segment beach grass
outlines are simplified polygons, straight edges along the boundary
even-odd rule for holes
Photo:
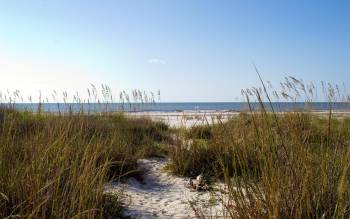
[[[164,151],[160,150],[162,142],[167,139],[167,126],[159,122],[154,122],[145,118],[127,118],[123,113],[103,114],[69,113],[64,115],[36,112],[20,112],[15,110],[7,105],[3,105],[0,110],[0,218],[102,218],[117,217],[122,215],[122,204],[118,194],[110,195],[104,192],[106,184],[112,180],[118,181],[128,177],[140,174],[136,163],[138,159],[150,156],[162,156]]]
[[[202,125],[187,128],[169,129],[166,124],[143,117],[138,118],[127,116],[121,112],[97,112],[71,111],[55,113],[46,113],[39,109],[35,112],[18,111],[10,104],[3,104],[0,108],[0,218],[105,218],[122,217],[124,204],[119,193],[110,194],[105,192],[106,185],[112,181],[122,181],[130,177],[140,178],[142,173],[137,166],[137,159],[169,156],[170,161],[166,168],[174,174],[193,178],[201,174],[210,182],[220,181],[225,185],[221,199],[225,214],[229,218],[350,218],[350,118],[345,116],[334,117],[333,102],[340,101],[348,101],[349,97],[340,94],[338,87],[322,84],[322,90],[329,103],[329,110],[320,115],[308,108],[282,112],[271,103],[272,96],[294,102],[301,96],[306,99],[306,106],[310,105],[317,92],[313,85],[306,85],[291,76],[282,85],[282,91],[269,90],[262,81],[262,88],[254,88],[241,91],[250,109],[227,119],[217,116],[215,125],[203,120]],[[195,215],[206,218],[206,215],[194,207]],[[130,98],[125,93],[122,100],[126,99],[126,104],[130,104]],[[134,92],[135,97],[141,94]],[[107,94],[104,101],[110,98]],[[92,95],[93,99],[98,95]]]
[[[260,104],[260,109],[252,109],[226,121],[179,130],[179,134],[182,138],[176,145],[170,153],[172,161],[168,166],[175,174],[192,177],[200,174],[222,181],[225,185],[225,192],[222,196],[222,202],[227,216],[231,218],[348,218],[350,214],[350,119],[346,117],[335,118],[333,114],[332,101],[336,99],[335,90],[330,86],[326,89],[326,94],[329,99],[329,111],[320,116],[308,109],[302,109],[289,112],[279,112],[270,105],[270,94],[263,83],[263,89],[254,88],[243,92],[249,104],[252,100]],[[305,91],[305,86],[299,81],[293,81],[282,85],[290,87],[289,91],[292,93]],[[291,98],[293,94],[283,93],[286,98]],[[313,90],[307,91],[306,95],[312,95]],[[199,208],[196,215],[202,215]]]

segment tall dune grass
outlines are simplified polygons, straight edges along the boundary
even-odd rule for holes
[[[134,119],[125,117],[122,113],[89,114],[82,111],[55,114],[43,113],[39,110],[35,112],[20,112],[14,109],[11,104],[3,104],[0,108],[0,218],[103,218],[116,217],[121,215],[122,204],[118,195],[110,196],[104,192],[105,184],[111,180],[119,180],[131,175],[139,174],[136,163],[137,159],[149,156],[159,155],[161,142],[167,139],[167,126],[161,123],[156,123],[146,119]]]
[[[350,214],[350,123],[350,119],[346,115],[335,119],[332,107],[332,101],[347,101],[346,97],[339,94],[337,87],[323,84],[322,88],[329,102],[329,111],[322,116],[314,113],[309,109],[301,109],[290,112],[277,112],[270,103],[273,95],[277,98],[285,98],[289,101],[295,101],[302,96],[307,98],[306,102],[312,104],[312,98],[315,94],[316,88],[312,86],[306,86],[301,81],[294,78],[289,78],[282,85],[282,92],[272,91],[263,83],[262,89],[256,88],[242,91],[249,104],[253,101],[260,103],[260,108],[251,110],[227,121],[212,125],[197,127],[187,130],[183,130],[186,141],[178,141],[177,145],[171,152],[172,162],[169,166],[176,174],[191,175],[202,174],[222,179],[227,189],[222,200],[227,214],[232,218],[348,218]]]

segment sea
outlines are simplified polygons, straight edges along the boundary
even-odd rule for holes
[[[273,110],[277,112],[302,110],[319,111],[326,111],[330,109],[337,111],[350,111],[350,102],[337,102],[333,103],[323,102],[314,102],[310,103],[306,102],[280,102],[264,103],[262,104],[255,102],[249,104],[245,102],[163,102],[159,103],[39,103],[15,103],[10,106],[18,110],[37,112],[37,111],[54,113],[65,112],[113,112],[117,111],[134,112],[172,112],[195,111],[220,111],[241,112],[251,110],[258,110],[264,107],[268,112]],[[10,104],[3,104],[4,105],[8,105]]]

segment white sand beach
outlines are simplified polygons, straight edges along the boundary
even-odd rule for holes
[[[192,111],[170,112],[155,111],[153,112],[131,112],[125,113],[129,116],[134,117],[145,117],[150,118],[155,121],[161,121],[173,128],[189,128],[193,126],[202,125],[214,124],[220,122],[224,122],[233,117],[238,116],[241,112],[236,111],[222,110],[209,110],[207,111]],[[349,111],[332,111],[332,117],[342,118],[349,117],[350,113]],[[310,111],[310,114],[323,117],[328,116],[329,111]],[[282,114],[287,112],[278,112],[278,114]]]
[[[216,123],[220,121],[222,122],[226,121],[230,118],[239,115],[239,112],[231,111],[183,111],[181,112],[131,112],[127,113],[128,116],[137,117],[146,117],[150,118],[155,121],[161,121],[167,124],[171,127],[176,128],[187,128],[198,125],[204,125]]]

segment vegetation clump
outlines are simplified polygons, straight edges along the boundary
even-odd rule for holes
[[[13,217],[38,218],[104,218],[120,216],[122,212],[122,204],[118,196],[105,195],[105,184],[111,180],[119,180],[132,175],[141,174],[137,167],[137,159],[155,155],[162,156],[166,151],[160,149],[162,144],[167,138],[168,127],[161,123],[156,123],[144,118],[128,118],[121,113],[103,114],[88,114],[81,112],[62,115],[46,114],[40,112],[34,113],[17,111],[7,106],[1,106],[0,111],[0,218]]]
[[[308,109],[297,110],[289,112],[279,112],[271,102],[271,95],[287,98],[288,101],[297,101],[295,95],[299,96],[304,92],[305,97],[310,98],[305,106],[312,104],[311,98],[315,92],[314,87],[305,85],[300,81],[292,77],[287,79],[286,83],[282,83],[283,89],[279,94],[275,91],[270,92],[263,82],[263,89],[254,88],[242,91],[251,107],[252,98],[261,107],[257,108],[250,107],[250,111],[241,114],[226,121],[220,121],[214,125],[195,127],[188,130],[182,130],[183,141],[179,141],[170,154],[172,161],[169,167],[174,173],[187,176],[202,174],[211,176],[221,180],[225,183],[227,190],[222,199],[227,214],[232,218],[345,218],[350,217],[350,119],[346,116],[338,118],[333,117],[332,101],[343,99],[336,88],[322,84],[329,100],[329,111],[321,116]]]

